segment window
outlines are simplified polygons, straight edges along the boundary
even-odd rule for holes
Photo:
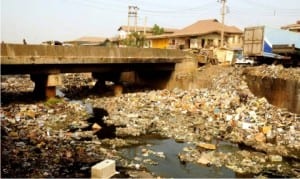
[[[171,44],[174,45],[175,45],[175,39],[172,39],[172,40]]]
[[[206,45],[211,46],[213,45],[213,39],[208,39],[208,43],[207,41],[208,44]]]

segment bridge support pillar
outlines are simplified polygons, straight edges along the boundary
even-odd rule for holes
[[[196,74],[198,66],[198,61],[195,59],[188,59],[188,60],[178,63],[176,63],[174,71],[172,73],[167,85],[167,89],[171,89],[178,88],[187,90],[192,89],[197,87],[196,80]]]
[[[33,92],[35,97],[39,99],[46,99],[57,96],[56,95],[56,86],[58,86],[62,84],[62,82],[60,74],[31,74],[31,80],[35,83],[35,87]]]
[[[41,99],[45,98],[45,94],[47,81],[47,74],[31,74],[31,79],[35,84],[33,93],[35,98]]]
[[[198,66],[198,62],[196,60],[190,59],[186,59],[188,60],[178,63],[176,63],[173,70],[171,71],[137,71],[136,74],[136,83],[139,84],[144,84],[152,88],[159,89],[167,89],[172,90],[170,89],[178,88],[188,90],[194,88],[198,87],[197,86],[195,79]]]

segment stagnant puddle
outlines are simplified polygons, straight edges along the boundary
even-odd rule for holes
[[[146,162],[145,166],[147,170],[156,176],[171,178],[193,178],[197,177],[218,178],[233,178],[238,176],[233,171],[225,167],[207,166],[198,164],[190,163],[181,163],[178,158],[178,154],[184,149],[182,148],[190,146],[193,144],[183,143],[178,143],[171,139],[142,139],[147,145],[129,147],[121,150],[123,157],[128,159],[132,161],[137,164],[139,163]],[[227,152],[232,152],[238,150],[238,146],[228,143],[220,141],[218,151]],[[144,151],[149,151],[151,152],[146,152],[146,156]],[[144,161],[151,161],[147,162]]]

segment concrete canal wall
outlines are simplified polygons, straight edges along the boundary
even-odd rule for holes
[[[285,108],[292,112],[300,114],[300,80],[294,80],[278,78],[275,78],[268,76],[265,77],[246,74],[246,81],[248,85],[249,88],[253,94],[259,97],[265,97],[268,101],[270,103],[276,106],[283,108]]]

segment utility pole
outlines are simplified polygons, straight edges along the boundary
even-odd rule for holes
[[[131,6],[128,6],[128,20],[127,31],[127,35],[129,35],[130,29],[130,20],[131,14],[130,9],[131,11]]]
[[[147,16],[145,16],[144,23],[144,35],[146,35],[146,30],[147,20]]]
[[[225,24],[224,25],[225,16],[225,12],[226,14],[225,10],[226,6],[225,3],[226,5],[226,0],[218,0],[219,3],[220,1],[222,5],[221,12],[221,19],[222,23],[221,34],[221,47],[225,46],[224,45],[224,26]]]
[[[137,29],[137,11],[140,9],[136,6],[128,6],[128,23],[127,34],[131,33],[130,32],[130,27],[131,29],[130,23],[130,19],[133,18],[134,18],[134,23],[135,33]]]
[[[137,12],[139,9],[136,5],[134,8],[135,14],[134,12],[135,18],[135,33],[137,30]]]

